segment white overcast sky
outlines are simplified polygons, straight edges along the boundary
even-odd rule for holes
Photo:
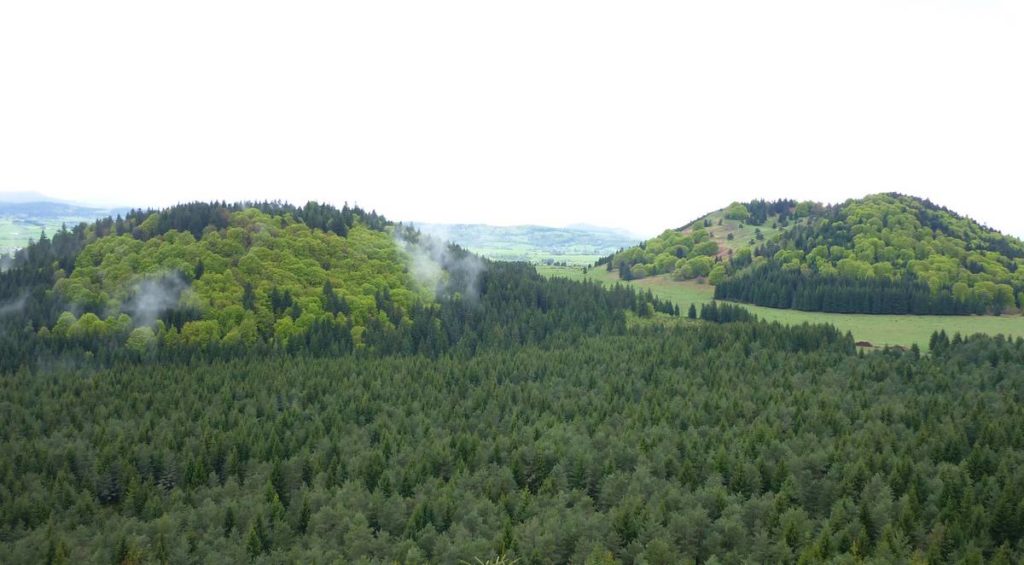
[[[1020,2],[975,0],[610,2],[517,1],[145,2],[0,2],[0,191],[33,191],[80,201],[133,205],[163,205],[195,199],[271,199],[355,202],[398,220],[560,225],[588,222],[652,234],[738,200],[785,197],[834,201],[885,190],[922,195],[1004,231],[1024,236],[1024,12]]]

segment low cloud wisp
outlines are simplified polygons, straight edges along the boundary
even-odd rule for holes
[[[182,294],[189,286],[184,277],[179,273],[171,273],[145,279],[135,285],[132,292],[123,309],[130,314],[136,326],[149,326],[155,323],[160,315],[177,307]]]
[[[480,258],[458,247],[432,236],[420,233],[412,228],[399,226],[396,230],[396,241],[399,246],[410,258],[410,273],[418,284],[428,289],[432,289],[436,296],[453,296],[457,294],[471,301],[476,301],[479,297],[479,282],[481,274],[486,270],[486,265]]]

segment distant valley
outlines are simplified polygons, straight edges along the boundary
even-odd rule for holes
[[[600,258],[637,244],[642,238],[621,230],[589,225],[554,227],[529,225],[511,226],[497,226],[482,224],[447,224],[414,222],[414,227],[443,241],[451,241],[472,252],[490,259],[506,261],[524,261],[537,264],[581,266],[592,264]],[[36,240],[44,231],[50,236],[64,224],[69,228],[83,222],[92,222],[99,218],[126,214],[130,209],[82,205],[53,200],[36,193],[0,194],[0,255],[25,247],[29,240]]]
[[[127,212],[128,208],[110,208],[89,206],[54,200],[38,193],[0,193],[0,255],[25,247],[29,240],[37,240],[43,232],[50,236],[64,225],[70,228],[82,222],[92,222],[99,218]]]
[[[273,202],[195,202],[157,210],[137,210],[53,233],[17,254],[0,274],[0,554],[4,563],[512,563],[971,562],[1020,563],[1024,557],[1020,429],[1024,426],[1024,338],[1019,304],[1021,243],[924,201],[881,195],[831,208],[789,201],[736,204],[585,266],[594,237],[538,228],[460,227],[438,235],[473,249],[531,249],[539,262],[577,263],[576,267],[490,260],[359,207]],[[952,315],[841,313],[829,309],[901,304],[902,295],[916,308],[953,309]],[[769,294],[716,296],[749,289]]]
[[[562,228],[529,225],[515,226],[495,226],[480,224],[450,224],[416,223],[415,227],[439,239],[455,243],[474,253],[494,260],[523,261],[539,264],[561,264],[582,266],[592,264],[600,258],[637,244],[641,238],[620,230],[595,226],[570,226]]]

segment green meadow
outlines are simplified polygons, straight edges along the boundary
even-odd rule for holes
[[[1024,316],[1016,315],[992,316],[928,316],[841,314],[767,308],[744,304],[748,309],[762,319],[786,324],[815,323],[830,323],[845,331],[850,331],[857,341],[866,341],[875,346],[894,345],[909,346],[914,343],[926,349],[932,333],[941,329],[952,335],[958,332],[964,335],[979,333],[994,335],[1002,334],[1014,337],[1024,337]],[[556,276],[579,280],[594,280],[609,285],[617,283],[629,284],[642,289],[648,289],[661,298],[673,300],[685,314],[691,304],[701,304],[711,301],[715,290],[712,286],[691,281],[673,281],[668,274],[625,282],[621,281],[616,272],[609,272],[601,268],[591,269],[585,274],[582,268],[538,265],[536,270],[544,276]]]
[[[422,231],[443,240],[454,242],[472,252],[494,260],[509,261],[524,261],[537,264],[587,265],[622,248],[637,245],[638,238],[617,230],[590,226],[579,226],[560,228],[527,225],[517,226],[494,226],[478,224],[440,224],[420,223],[414,225]]]
[[[49,234],[60,228],[60,223],[53,223],[31,222],[5,217],[0,217],[0,254],[24,247],[30,239],[37,239],[44,230]]]

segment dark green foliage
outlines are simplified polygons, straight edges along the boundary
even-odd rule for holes
[[[151,239],[170,229],[207,232],[232,219],[230,205],[194,205],[83,226],[30,246],[0,279],[0,305],[18,314],[0,319],[0,561],[13,563],[468,562],[491,560],[526,563],[719,562],[1020,562],[1024,557],[1024,441],[1024,340],[934,334],[929,357],[915,349],[857,353],[852,337],[829,326],[784,326],[759,322],[743,307],[713,302],[700,308],[702,322],[674,323],[679,308],[644,291],[540,277],[528,264],[482,262],[483,270],[463,268],[472,257],[457,247],[445,248],[435,300],[411,299],[409,289],[386,283],[345,299],[346,277],[300,286],[234,286],[227,309],[285,324],[318,314],[302,331],[278,340],[258,327],[243,340],[147,343],[147,333],[89,313],[77,318],[78,331],[57,330],[64,307],[50,290],[83,258],[79,279],[93,261],[82,245],[116,232]],[[390,246],[389,225],[378,215],[316,205],[300,208],[263,203],[262,233],[310,235],[304,226]],[[210,311],[179,306],[160,314],[166,333],[208,322]],[[215,279],[226,271],[211,260],[200,268],[193,257],[172,279]],[[748,204],[749,222],[775,211]],[[365,325],[353,325],[348,313],[368,314]],[[800,203],[789,216],[815,213]],[[380,271],[406,273],[391,263]],[[82,306],[101,314],[100,302]]]
[[[894,350],[858,356],[851,339],[830,328],[740,322],[647,328],[626,335],[583,338],[567,348],[530,346],[482,351],[471,357],[314,358],[304,355],[143,366],[124,363],[96,371],[61,367],[5,373],[0,380],[0,482],[0,553],[6,562],[126,560],[166,562],[353,562],[357,560],[455,562],[504,556],[526,562],[643,561],[665,563],[717,560],[724,562],[909,561],[914,555],[943,563],[975,558],[1012,563],[1022,560],[1024,430],[1024,341],[977,337],[953,339],[940,355],[921,357]]]
[[[246,550],[250,558],[254,560],[262,554],[268,552],[270,548],[270,542],[263,524],[262,516],[257,516],[252,526],[246,539]]]
[[[840,313],[941,315],[985,314],[989,303],[976,299],[967,301],[959,300],[951,293],[933,293],[927,285],[911,275],[899,280],[884,278],[855,279],[836,275],[824,275],[783,269],[776,263],[767,263],[741,273],[718,283],[715,287],[715,299],[730,300],[777,308]]]
[[[724,303],[711,302],[707,304],[702,305],[700,311],[700,319],[707,321],[719,323],[744,322],[756,321],[757,317],[752,314],[745,307]],[[693,304],[690,309],[694,309]]]
[[[755,200],[744,204],[749,214],[749,216],[746,221],[749,225],[759,226],[763,225],[769,217],[778,217],[779,220],[785,221],[792,215],[797,204],[796,200],[789,200],[784,199],[775,201]]]
[[[337,294],[334,289],[329,280],[324,283],[323,292],[323,298],[324,310],[335,315],[340,314],[349,315],[351,310],[345,299]]]
[[[350,208],[347,204],[340,209],[330,205],[311,202],[301,207],[277,201],[265,202],[218,203],[194,202],[160,210],[158,220],[152,229],[141,228],[142,224],[157,210],[131,210],[122,221],[119,217],[116,222],[108,218],[97,223],[97,235],[113,233],[130,233],[138,239],[146,239],[174,230],[191,232],[196,239],[200,238],[208,225],[220,230],[228,226],[230,213],[253,207],[272,216],[287,215],[313,228],[332,232],[344,237],[357,220],[375,230],[381,231],[390,223],[375,212],[368,212],[358,207]]]
[[[236,517],[233,508],[229,506],[225,512],[224,522],[222,527],[223,529],[224,537],[230,537],[230,536],[234,529],[236,524]]]

